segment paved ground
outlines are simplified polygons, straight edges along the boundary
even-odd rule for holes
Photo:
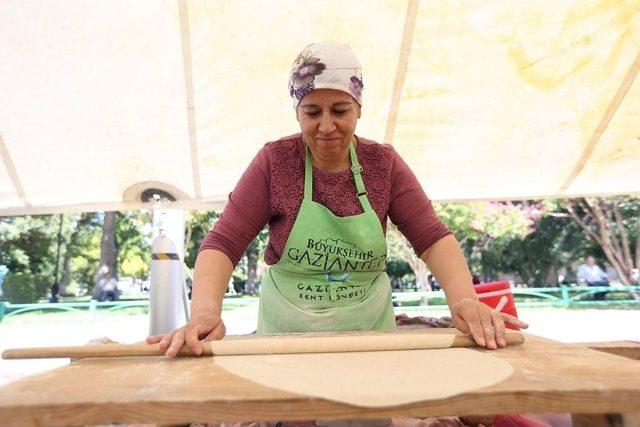
[[[148,329],[148,317],[142,314],[99,313],[93,318],[87,313],[62,313],[34,315],[25,314],[9,318],[0,323],[0,351],[12,347],[83,345],[94,338],[107,337],[117,341],[129,343],[141,341],[146,337]],[[598,309],[576,310],[554,309],[519,309],[519,316],[531,325],[528,332],[563,342],[582,342],[628,340],[640,341],[640,310],[614,310]],[[51,360],[0,361],[0,385],[27,375],[66,364],[67,360]],[[255,328],[257,315],[257,300],[250,300],[246,306],[223,311],[223,316],[229,334],[244,334],[252,332]],[[449,312],[426,307],[421,311],[412,310],[410,315],[445,316]],[[398,308],[396,312],[403,312],[402,308]]]

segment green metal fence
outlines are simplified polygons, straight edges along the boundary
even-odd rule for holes
[[[6,302],[0,302],[0,320],[23,313],[39,311],[52,311],[85,312],[94,317],[98,310],[111,311],[119,310],[134,307],[148,307],[150,301],[146,300],[116,301],[104,302],[99,302],[95,300],[91,300],[88,302],[48,303],[22,304],[13,304]]]
[[[566,308],[584,306],[597,306],[628,305],[640,307],[640,286],[605,286],[595,287],[562,285],[558,287],[528,288],[512,287],[511,290],[517,307],[562,307]],[[394,301],[401,305],[410,304],[406,308],[420,309],[414,304],[420,300],[431,306],[446,306],[444,291],[417,291],[415,292],[401,292],[393,293]],[[605,292],[607,296],[602,300],[595,300],[595,293]]]
[[[568,308],[588,305],[603,306],[627,305],[640,307],[640,286],[604,286],[600,287],[570,286],[563,285],[558,287],[532,288],[511,287],[517,307],[561,307]],[[74,312],[86,312],[93,317],[99,311],[113,311],[136,307],[148,307],[149,300],[139,300],[104,302],[93,300],[86,302],[47,303],[29,304],[11,304],[7,302],[0,302],[0,320],[23,313],[38,311],[56,310]],[[434,308],[446,308],[445,296],[443,291],[415,291],[413,292],[393,292],[393,300],[409,310],[419,310],[423,302]],[[607,295],[604,300],[594,300],[595,294],[604,291]]]

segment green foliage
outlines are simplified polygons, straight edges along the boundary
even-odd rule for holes
[[[640,232],[640,197],[624,196],[618,196],[616,200],[623,216],[624,216],[624,223],[628,230],[631,237],[637,237]]]
[[[540,207],[534,204],[505,202],[476,202],[474,203],[460,203],[438,204],[434,205],[437,214],[443,223],[448,226],[460,241],[471,240],[483,241],[489,238],[493,239],[508,238],[523,238],[533,231],[533,223],[540,213]]]
[[[60,215],[40,215],[36,216],[0,217],[0,265],[6,265],[11,273],[28,275],[35,290],[35,298],[44,297],[54,280],[55,268],[60,227]],[[67,225],[63,220],[62,234],[60,232],[61,244],[64,244],[65,234],[68,230]],[[29,291],[25,291],[24,298],[31,298]],[[32,285],[25,285],[28,289]]]
[[[263,258],[264,252],[267,246],[268,242],[268,227],[264,227],[258,234],[250,244],[248,248],[247,247],[247,252],[253,251],[259,253],[261,258]]]
[[[576,225],[566,218],[548,215],[541,218],[536,222],[536,231],[523,238],[509,238],[492,241],[482,258],[486,271],[495,272],[516,272],[521,282],[540,287],[552,285],[556,283],[546,283],[550,272],[555,272],[562,267],[572,271],[572,264],[581,258],[582,253],[594,253],[593,245],[581,232]]]
[[[559,200],[544,201],[455,203],[434,205],[438,216],[454,233],[460,242],[473,271],[488,279],[494,278],[500,273],[515,273],[519,281],[534,286],[550,285],[546,279],[558,269],[564,268],[572,272],[576,263],[588,255],[594,255],[602,262],[607,261],[602,248],[585,234],[583,230],[571,216],[568,207],[573,201]],[[60,246],[59,272],[58,279],[62,278],[64,259],[68,258],[70,288],[78,288],[84,293],[91,290],[100,257],[101,228],[103,213],[83,213],[77,214],[0,217],[0,265],[6,265],[11,274],[6,277],[5,297],[23,301],[32,301],[46,296],[54,278],[58,245]],[[120,275],[145,279],[149,275],[151,232],[151,216],[148,210],[118,213],[116,225],[116,240],[119,250],[118,261]],[[390,224],[387,234],[388,250],[388,274],[404,283],[415,280],[412,270],[419,261],[406,239]],[[191,212],[187,220],[186,265],[193,267],[200,244],[219,216],[215,211]],[[239,286],[250,279],[255,281],[268,239],[268,232],[265,228],[249,246],[233,274],[234,282]],[[622,215],[622,222],[634,254],[640,232],[640,199],[636,197],[620,196],[606,200],[616,202]],[[585,210],[576,210],[587,224],[594,223]],[[620,227],[612,228],[619,238]]]
[[[236,268],[232,275],[232,279],[234,284],[234,287],[244,288],[245,284],[246,284],[247,278],[246,271],[245,273],[246,268],[242,269],[238,268]]]
[[[257,292],[257,285],[260,283],[261,279],[258,274],[258,268],[260,263],[263,262],[264,254],[268,240],[268,228],[263,228],[248,246],[243,256],[243,260],[247,262],[242,264],[245,268],[247,279],[244,288],[244,293],[255,295]]]
[[[119,265],[121,273],[125,276],[144,279],[148,277],[149,271],[149,262],[145,259],[139,254],[133,254],[123,260]]]
[[[394,277],[401,278],[406,275],[414,273],[410,266],[408,262],[400,258],[392,257],[394,258],[387,258],[387,270],[386,268],[387,273],[390,277]]]
[[[613,231],[612,236],[619,239],[621,230],[617,223],[613,211],[613,204],[615,203],[620,211],[622,219],[621,225],[626,231],[631,245],[630,250],[635,252],[635,245],[640,234],[640,197],[626,196],[617,196],[613,197],[588,199],[594,204],[598,204],[603,211],[603,216],[607,226]],[[555,210],[566,214],[570,205],[584,223],[593,231],[599,234],[600,230],[597,223],[590,212],[584,210],[586,199],[575,199],[571,200],[559,202]]]
[[[569,216],[600,249],[604,257],[599,258],[601,262],[605,260],[612,266],[621,282],[627,284],[640,282],[638,271],[640,270],[640,240],[639,236],[640,220],[640,198],[627,196],[616,196],[618,197],[595,198],[582,198],[570,200],[565,207]]]
[[[149,267],[151,259],[152,215],[151,211],[130,211],[126,212],[118,212],[116,219],[116,239],[118,250],[118,257],[119,275],[132,277],[146,279],[149,273]]]
[[[481,237],[481,232],[472,226],[475,216],[473,205],[469,203],[436,203],[434,208],[439,218],[454,234],[459,241],[463,241],[469,239],[476,239]]]
[[[187,221],[187,232],[188,238],[185,246],[186,252],[185,262],[187,266],[193,268],[201,242],[203,241],[208,232],[212,229],[215,222],[220,216],[219,212],[211,211],[201,212],[195,211],[190,213],[190,217]],[[235,285],[239,287],[243,287],[252,274],[255,281],[255,270],[258,263],[263,262],[264,253],[268,242],[268,229],[264,228],[249,245],[246,250],[235,269],[232,276]]]
[[[186,221],[187,231],[187,240],[185,244],[185,249],[186,253],[185,260],[185,264],[191,268],[195,265],[195,262],[200,245],[206,235],[212,228],[214,223],[219,217],[219,213],[215,211],[207,211],[203,212],[197,211],[192,211]]]
[[[36,279],[34,275],[25,271],[26,272],[8,273],[6,276],[2,284],[3,298],[7,301],[14,304],[23,303],[34,303],[38,301],[39,297],[38,287],[36,285]]]
[[[490,202],[474,205],[475,218],[471,225],[476,231],[493,239],[521,239],[533,232],[534,219],[537,215],[533,212],[538,210],[536,205],[531,206],[523,203],[499,202]]]
[[[387,254],[387,271],[393,284],[410,282],[412,287],[415,287],[416,279],[416,275],[420,270],[419,264],[423,262],[419,259],[410,243],[393,224],[388,224],[386,232]]]
[[[55,280],[56,262],[58,250],[58,234],[60,237],[60,253],[58,268],[58,280],[62,281],[65,256],[69,258],[70,282],[85,292],[92,288],[100,257],[100,245],[102,234],[102,213],[83,213],[81,214],[47,215],[0,218],[0,265],[6,265],[13,273],[28,273],[33,277],[38,298],[46,296],[48,289]],[[140,278],[147,278],[150,259],[150,247],[151,219],[146,212],[131,211],[118,214],[116,225],[116,240],[119,246],[119,265],[122,273]]]
[[[509,242],[522,241],[535,231],[535,223],[544,213],[544,207],[533,202],[476,202],[472,203],[460,203],[438,204],[434,205],[437,214],[441,220],[454,234],[460,243],[472,271],[476,273],[481,272],[484,279],[489,280],[499,272],[509,272],[514,270],[510,268],[503,270],[505,260],[503,254],[496,256],[494,246],[501,247]]]
[[[576,210],[576,200],[545,200],[540,202],[477,203],[436,205],[436,210],[443,221],[454,233],[461,243],[473,271],[481,274],[485,280],[494,279],[500,273],[515,273],[518,281],[534,286],[553,285],[559,269],[566,269],[568,280],[572,281],[576,264],[588,255],[594,255],[601,263],[607,260],[602,248],[598,243],[589,238],[569,213],[568,208],[571,203]],[[617,203],[623,217],[623,225],[628,234],[632,254],[635,250],[640,226],[640,198],[627,196],[618,196],[606,200],[603,206],[608,206],[612,200]],[[585,224],[595,223],[588,212],[577,210]],[[616,232],[613,237],[620,238],[620,227],[612,227]],[[612,212],[607,212],[607,217],[612,221]]]
[[[26,272],[36,275],[52,275],[55,268],[56,245],[59,225],[59,221],[52,220],[52,216],[35,216],[7,217],[0,218],[0,264],[6,265],[11,272]]]
[[[102,214],[98,213],[69,214],[69,222],[72,228],[71,234],[65,248],[65,252],[63,257],[69,257],[70,278],[70,282],[83,293],[87,292],[92,288],[100,257],[100,244],[102,233]],[[65,292],[70,292],[70,289],[66,289]]]

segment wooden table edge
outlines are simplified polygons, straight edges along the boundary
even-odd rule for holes
[[[544,391],[513,392],[505,391],[482,395],[466,393],[450,398],[385,408],[371,408],[357,407],[321,399],[303,397],[290,399],[227,401],[213,400],[197,402],[186,402],[178,400],[115,402],[97,402],[91,405],[83,403],[72,403],[62,406],[58,404],[26,405],[7,408],[0,405],[0,418],[3,422],[24,425],[61,425],[119,423],[153,423],[228,422],[247,421],[248,416],[253,421],[291,421],[311,419],[325,419],[382,418],[398,416],[421,417],[463,415],[493,415],[503,413],[578,413],[587,414],[636,412],[640,405],[640,390],[615,390],[619,397],[617,402],[601,403],[593,390],[585,391],[582,396],[573,395],[567,400],[565,393]],[[611,394],[609,390],[601,391],[602,395]]]

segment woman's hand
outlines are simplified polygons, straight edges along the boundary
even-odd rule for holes
[[[185,343],[196,355],[201,355],[204,349],[201,340],[210,341],[222,339],[226,333],[226,328],[219,314],[207,314],[196,317],[192,317],[187,325],[172,332],[165,334],[151,336],[146,339],[147,344],[153,344],[158,343],[159,350],[166,351],[166,356],[170,358],[175,357],[178,352]]]
[[[476,342],[481,346],[493,349],[506,346],[505,331],[505,322],[512,324],[524,329],[528,328],[528,324],[521,321],[517,318],[506,313],[496,311],[484,303],[468,298],[463,298],[454,304],[452,308],[452,317],[454,325],[458,330],[466,334],[471,334]]]

